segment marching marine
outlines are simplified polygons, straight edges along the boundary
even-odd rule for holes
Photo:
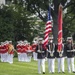
[[[45,73],[45,63],[46,51],[44,48],[44,46],[42,42],[43,40],[43,38],[39,38],[38,45],[36,47],[37,56],[38,62],[38,71],[39,75],[41,72],[41,68],[42,66],[42,71],[44,75]]]
[[[67,41],[65,45],[65,49],[67,57],[68,68],[68,72],[71,73],[71,66],[72,68],[72,72],[75,73],[74,60],[74,54],[73,45],[73,41],[72,37],[67,37]]]
[[[13,62],[13,58],[14,50],[15,50],[13,45],[11,40],[10,42],[9,40],[8,49],[8,63],[12,64]]]
[[[65,70],[64,66],[65,68],[64,63],[65,59],[65,55],[66,57],[64,47],[64,43],[62,43],[62,47],[61,51],[58,51],[58,45],[55,45],[55,57],[57,58],[58,64],[58,73],[60,73],[62,69],[62,74],[63,73],[65,73],[64,68]]]
[[[29,42],[27,46],[27,52],[26,50],[27,54],[27,62],[31,62],[32,55],[33,51],[32,47]]]
[[[49,37],[47,46],[46,47],[47,52],[48,64],[49,73],[54,73],[55,71],[55,44],[53,42],[53,37]]]
[[[0,49],[1,53],[1,62],[7,62],[8,54],[8,46],[7,48],[6,42],[1,42],[1,51]]]
[[[37,53],[35,51],[37,45],[36,41],[33,41],[32,47],[33,51],[33,60],[36,60],[37,62]]]

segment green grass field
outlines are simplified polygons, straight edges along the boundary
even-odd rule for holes
[[[38,65],[37,67],[37,61],[34,61],[32,58],[32,61],[27,63],[28,62],[18,62],[17,58],[14,58],[14,63],[13,64],[5,63],[0,62],[0,75],[39,75],[37,70],[38,68],[37,69]],[[75,75],[74,73],[68,73],[67,68],[67,63],[65,59],[65,74],[61,73],[58,73],[57,68],[57,61],[56,59],[55,68],[55,73],[53,75],[71,75]],[[52,75],[51,73],[48,73],[48,65],[46,60],[46,74],[44,75]],[[42,74],[41,73],[41,75],[42,75]]]

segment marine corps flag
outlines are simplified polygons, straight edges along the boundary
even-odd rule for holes
[[[62,5],[60,3],[58,13],[58,52],[61,52],[62,48]]]

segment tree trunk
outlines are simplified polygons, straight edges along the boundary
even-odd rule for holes
[[[58,12],[59,0],[53,0],[54,6],[54,13],[52,13],[53,21],[53,31],[54,43],[57,44],[58,32]]]
[[[54,43],[57,44],[58,32],[58,23],[57,22],[58,16],[54,17],[53,18],[53,31]]]

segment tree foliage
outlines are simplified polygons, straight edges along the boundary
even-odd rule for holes
[[[51,13],[53,20],[53,28],[54,42],[57,43],[58,31],[58,21],[57,23],[58,15],[58,9],[60,2],[63,6],[63,10],[64,12],[64,10],[68,10],[67,11],[66,13],[63,12],[63,33],[63,37],[66,38],[68,36],[70,36],[75,33],[75,14],[74,16],[75,10],[75,0],[6,0],[8,1],[12,1],[11,3],[9,2],[7,3],[10,5],[6,6],[2,6],[4,7],[0,9],[0,41],[8,40],[12,40],[14,41],[27,39],[27,40],[31,41],[33,37],[37,36],[38,34],[41,35],[42,35],[44,30],[45,24],[47,20],[47,13],[49,5],[50,3],[51,7]],[[42,21],[38,23],[37,22],[36,24],[37,20],[37,18],[38,16]],[[37,14],[37,16],[37,17],[33,17],[35,18],[31,17],[33,14]]]
[[[57,43],[58,31],[58,22],[57,24],[58,20],[57,22],[58,16],[58,9],[60,2],[63,6],[63,11],[67,9],[67,11],[65,14],[64,12],[62,13],[66,15],[63,16],[63,37],[66,38],[67,36],[71,36],[73,32],[74,33],[75,32],[75,28],[74,24],[75,16],[74,14],[75,10],[75,0],[37,0],[39,1],[33,0],[24,0],[26,1],[26,5],[28,10],[33,13],[36,13],[37,12],[39,17],[45,22],[46,22],[47,15],[43,16],[43,14],[47,14],[46,10],[47,12],[49,4],[49,2],[52,8],[51,9],[51,14],[53,18],[53,28],[54,42]],[[40,12],[43,11],[43,13]]]
[[[32,33],[34,33],[36,31],[37,34],[37,29],[33,28],[36,26],[35,23],[35,21],[38,19],[34,20],[34,18],[30,16],[34,15],[32,14],[28,11],[27,10],[27,9],[22,7],[21,5],[16,4],[12,4],[8,6],[2,6],[4,7],[0,9],[0,41],[11,40],[15,42],[16,41],[21,40],[25,40],[25,39],[29,41],[31,41],[33,38],[34,37]]]

